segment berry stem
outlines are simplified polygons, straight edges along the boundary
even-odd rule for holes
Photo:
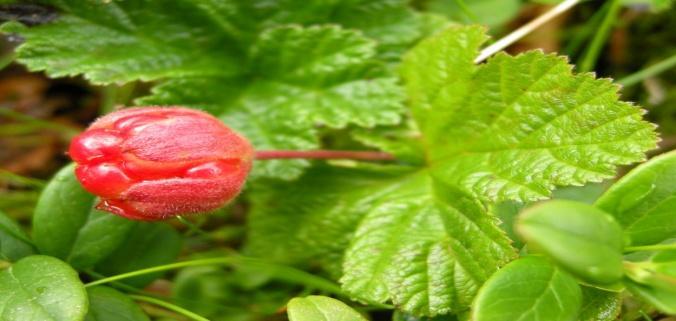
[[[282,159],[342,159],[365,160],[379,161],[380,160],[395,160],[395,158],[392,154],[376,151],[351,151],[329,150],[309,150],[305,151],[299,150],[261,150],[255,152],[255,159],[259,160]]]

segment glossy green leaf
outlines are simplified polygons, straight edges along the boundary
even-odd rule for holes
[[[148,317],[138,305],[127,296],[120,292],[108,287],[99,286],[87,289],[89,300],[89,309],[86,316],[85,321],[151,321]]]
[[[632,245],[651,245],[676,236],[676,221],[674,217],[676,213],[676,152],[672,151],[656,157],[632,170],[609,188],[595,204],[599,208],[613,215],[622,226]]]
[[[605,291],[590,287],[582,286],[582,306],[578,320],[581,321],[611,321],[616,320],[621,311],[622,305],[622,297],[621,293]]]
[[[0,271],[0,319],[4,321],[83,321],[88,308],[88,302],[86,292],[76,272],[70,266],[55,258],[46,256],[36,255],[27,257],[22,259],[5,270]]]
[[[530,207],[522,213],[517,224],[517,229],[519,233],[532,247],[540,250],[548,255],[558,264],[578,277],[588,282],[599,284],[611,284],[620,280],[623,275],[622,259],[624,242],[621,227],[610,215],[592,206],[577,202],[564,200],[554,200]]]
[[[108,255],[120,245],[135,222],[104,212],[92,209],[94,197],[83,189],[75,177],[73,170],[73,165],[68,165],[58,172],[43,191],[37,204],[33,218],[33,236],[36,244],[41,253],[51,255],[65,260],[78,269],[83,269],[91,267]]]
[[[526,201],[546,198],[557,185],[578,185],[613,177],[617,166],[643,160],[645,151],[656,147],[656,136],[653,125],[642,120],[643,111],[635,106],[618,100],[618,87],[608,80],[596,79],[590,74],[574,75],[565,58],[534,51],[514,56],[501,53],[476,67],[472,62],[485,38],[482,27],[454,27],[425,40],[406,55],[402,71],[413,114],[422,133],[428,161],[434,176],[479,198],[491,201],[515,200]]]
[[[35,249],[30,239],[17,223],[0,211],[0,260],[16,261],[24,257],[35,253]]]
[[[300,297],[294,298],[288,303],[288,314],[290,321],[368,321],[365,317],[341,301],[329,297],[321,296],[309,296],[301,298]]]
[[[581,307],[582,293],[575,279],[558,269],[544,258],[532,256],[519,259],[512,262],[493,275],[484,285],[479,292],[473,305],[472,321],[571,321],[576,320]]]
[[[96,271],[105,275],[114,275],[173,262],[177,258],[182,246],[182,240],[180,235],[172,228],[166,224],[158,223],[145,223],[139,222],[134,225],[126,236],[123,242],[109,255],[97,264],[95,268]],[[126,279],[121,282],[138,287],[143,287],[164,274],[159,272]]]

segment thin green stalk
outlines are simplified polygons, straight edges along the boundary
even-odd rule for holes
[[[646,320],[644,321],[653,321],[653,319],[647,314],[642,310],[639,310],[639,314]]]
[[[129,297],[135,300],[150,303],[164,308],[180,314],[189,318],[196,321],[210,321],[208,319],[188,310],[176,305],[152,297],[139,295],[129,295]]]
[[[668,58],[623,78],[616,82],[626,87],[631,86],[640,82],[647,78],[654,76],[670,69],[676,66],[676,53]]]
[[[340,287],[334,283],[317,276],[291,267],[270,263],[256,259],[236,256],[201,259],[180,262],[152,267],[120,274],[87,283],[84,287],[89,287],[138,276],[147,274],[193,266],[218,265],[236,266],[245,265],[263,267],[273,269],[277,278],[288,281],[315,287],[322,290],[337,294],[344,295]]]
[[[29,177],[22,176],[11,172],[6,170],[0,169],[0,181],[3,181],[23,186],[32,187],[32,188],[41,189],[46,185],[46,182],[42,180]]]
[[[203,230],[198,226],[193,223],[187,219],[181,216],[176,216],[177,220],[181,222],[183,224],[187,226],[190,231],[204,237],[208,239],[212,239],[213,238],[210,234]]]
[[[620,0],[608,0],[610,2],[607,14],[605,16],[599,28],[586,51],[579,65],[580,71],[586,72],[592,70],[595,66],[602,49],[609,35],[611,30],[615,23],[619,14],[621,8],[621,4]]]
[[[676,243],[671,243],[667,244],[660,244],[641,246],[637,246],[627,247],[623,250],[626,252],[649,251],[653,251],[672,250],[676,250]]]
[[[10,118],[46,129],[54,130],[58,132],[63,134],[65,138],[69,139],[78,134],[78,130],[67,126],[52,122],[40,119],[17,112],[4,106],[0,106],[0,116],[5,116]]]
[[[598,28],[609,7],[610,2],[607,2],[601,9],[596,11],[592,16],[584,25],[580,30],[571,30],[575,36],[570,40],[566,46],[563,51],[566,55],[571,57],[578,55],[580,50],[583,45],[595,32]]]

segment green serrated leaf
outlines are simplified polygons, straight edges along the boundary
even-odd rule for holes
[[[298,297],[288,302],[288,314],[290,321],[367,321],[367,319],[344,303],[338,300],[329,297],[321,296],[310,296],[302,298]]]
[[[135,222],[104,212],[92,209],[94,196],[85,191],[75,177],[73,165],[68,165],[59,171],[42,192],[35,209],[33,217],[33,236],[40,253],[51,255],[65,260],[78,269],[85,269],[91,267],[111,253],[122,243],[128,232]]]
[[[85,321],[151,321],[140,307],[127,296],[120,292],[108,287],[99,286],[87,289],[89,300],[89,309]]]
[[[158,223],[150,223],[138,222],[131,229],[122,243],[111,253],[96,265],[95,270],[98,272],[109,276],[173,262],[177,258],[182,246],[182,240],[180,235],[172,228],[166,224]],[[143,287],[164,274],[159,272],[126,279],[121,282],[137,287]]]
[[[522,258],[512,262],[493,275],[481,289],[473,305],[472,321],[511,321],[515,320],[528,321],[573,321],[577,319],[582,300],[582,293],[575,279],[560,270],[543,258],[533,256]]]
[[[336,274],[336,264],[341,262],[342,251],[347,248],[343,263],[343,275],[341,279],[344,289],[358,297],[377,302],[392,302],[405,311],[420,315],[434,315],[460,311],[466,309],[482,282],[499,267],[514,257],[515,253],[494,218],[486,214],[482,205],[461,192],[435,182],[426,171],[413,172],[404,168],[366,168],[346,169],[320,167],[310,171],[293,184],[267,186],[266,193],[256,196],[250,223],[250,251],[291,263],[320,262]]]
[[[5,270],[0,271],[0,319],[4,321],[83,321],[88,308],[88,302],[86,292],[75,270],[63,262],[52,257],[36,255],[24,258]]]
[[[572,201],[562,200],[553,200],[530,207],[521,214],[517,226],[518,233],[533,247],[541,250],[549,256],[559,265],[583,280],[596,284],[611,284],[620,281],[623,275],[623,267],[622,263],[624,242],[621,227],[610,215],[590,205]]]
[[[270,29],[262,33],[252,48],[250,54],[250,76],[234,79],[214,78],[184,78],[170,81],[154,88],[153,95],[138,101],[143,104],[181,104],[200,108],[216,114],[227,124],[245,135],[257,149],[310,149],[319,147],[314,126],[321,124],[336,128],[342,128],[349,124],[370,127],[381,124],[398,124],[403,107],[403,96],[396,79],[386,74],[373,60],[376,53],[376,43],[357,32],[342,29],[336,26],[309,27],[285,26]],[[275,176],[289,179],[297,177],[308,163],[304,161],[270,161],[256,165],[254,169],[254,176]]]
[[[644,159],[644,152],[656,146],[654,126],[642,120],[642,111],[636,107],[618,100],[617,87],[607,80],[596,79],[590,74],[573,75],[565,59],[535,51],[513,57],[502,53],[477,67],[470,63],[477,54],[477,48],[486,39],[480,27],[454,27],[423,42],[406,55],[402,74],[405,79],[413,113],[424,137],[428,161],[435,176],[451,185],[457,186],[481,199],[491,201],[513,200],[526,201],[547,198],[556,185],[580,185],[614,176],[616,165],[632,163]]]
[[[0,211],[0,260],[16,261],[24,257],[35,253],[35,248],[31,240],[17,223]]]
[[[661,242],[676,235],[676,221],[673,217],[676,212],[676,152],[670,152],[656,157],[634,169],[609,188],[595,204],[599,208],[613,215],[622,226],[632,245],[649,245]]]

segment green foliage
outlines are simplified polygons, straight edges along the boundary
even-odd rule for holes
[[[473,305],[472,320],[477,321],[509,321],[513,320],[532,321],[572,321],[577,319],[582,300],[582,293],[575,279],[554,266],[545,259],[539,257],[531,256],[513,261],[491,277],[481,289]]]
[[[396,78],[381,58],[399,55],[426,32],[425,17],[409,9],[405,1],[393,0],[363,1],[310,1],[290,0],[272,4],[262,0],[204,1],[176,1],[161,3],[150,1],[88,2],[70,1],[47,1],[67,13],[53,23],[30,28],[11,23],[3,26],[2,31],[18,33],[27,40],[17,50],[19,60],[33,70],[44,70],[53,77],[82,74],[94,83],[104,84],[137,80],[165,80],[153,89],[153,95],[137,100],[141,104],[182,105],[206,110],[218,116],[253,142],[258,149],[308,149],[318,147],[316,124],[340,128],[350,124],[369,126],[397,123],[403,110],[403,95]],[[298,176],[306,161],[272,162],[256,165],[256,175],[290,178]],[[319,23],[332,23],[336,25],[300,27]],[[80,41],[89,38],[98,40],[93,42]],[[361,32],[344,28],[360,28]]]
[[[453,27],[424,41],[407,54],[402,68],[412,114],[421,133],[420,139],[427,164],[397,171],[386,167],[331,169],[317,167],[292,184],[281,183],[254,188],[250,250],[259,255],[271,256],[286,262],[324,265],[335,275],[341,275],[336,265],[342,260],[342,284],[348,292],[376,302],[392,302],[402,310],[418,315],[433,315],[460,312],[467,308],[481,285],[495,270],[516,256],[496,221],[479,201],[517,200],[524,201],[546,198],[556,185],[576,185],[613,176],[616,165],[641,160],[644,151],[655,145],[653,126],[641,120],[641,110],[617,100],[616,88],[609,81],[593,79],[589,74],[575,76],[562,58],[534,52],[515,57],[499,55],[480,67],[472,63],[478,47],[485,39],[482,28],[473,27]],[[382,178],[372,176],[375,170]]]
[[[545,198],[556,185],[577,185],[612,177],[615,173],[615,164],[627,164],[643,159],[645,151],[655,147],[656,138],[652,125],[641,120],[642,111],[634,106],[617,100],[617,87],[607,80],[595,80],[591,74],[571,75],[571,66],[562,58],[533,51],[516,57],[499,54],[483,65],[476,67],[471,63],[484,39],[481,28],[453,28],[424,41],[406,56],[403,74],[411,102],[412,111],[423,133],[432,173],[440,179],[465,190],[480,199],[498,201],[511,199],[525,201]]]
[[[79,321],[83,320],[88,309],[88,301],[86,292],[76,272],[67,264],[57,259],[46,256],[37,255],[24,258],[8,268],[0,272],[0,320],[12,321]]]
[[[617,220],[623,227],[632,245],[647,245],[661,242],[676,235],[676,221],[673,216],[676,205],[676,152],[671,152],[656,157],[634,169],[607,190],[595,205],[599,208],[614,215]]]
[[[302,298],[298,297],[288,302],[288,314],[290,321],[368,321],[363,316],[342,302],[332,298],[321,296],[310,296]]]
[[[0,211],[0,259],[3,260],[16,261],[24,257],[35,253],[35,249],[30,239],[18,224],[12,220]]]
[[[108,287],[98,286],[99,287],[88,288],[87,291],[89,299],[89,309],[85,321],[150,321],[147,315],[129,297],[118,291]]]
[[[622,259],[624,242],[621,227],[610,215],[592,206],[571,201],[555,200],[534,206],[524,211],[520,216],[517,228],[520,233],[532,248],[540,249],[553,259],[561,266],[585,281],[598,284],[611,284],[620,281],[623,275]]]
[[[95,270],[105,275],[113,275],[123,273],[172,262],[177,258],[182,246],[182,240],[180,235],[172,228],[165,224],[157,223],[153,224],[149,223],[135,222],[121,244],[106,257],[95,266]],[[138,287],[143,287],[164,274],[160,272],[156,272],[124,280],[123,282],[130,285]]]
[[[33,218],[33,237],[41,253],[50,255],[63,259],[76,268],[86,269],[91,267],[103,259],[119,246],[125,238],[130,229],[135,223],[126,219],[93,209],[94,197],[81,187],[74,174],[74,166],[70,165],[63,168],[50,182],[40,196]]]
[[[578,319],[581,321],[609,321],[616,320],[621,311],[622,305],[621,293],[605,291],[590,287],[582,286],[582,307]]]
[[[398,160],[388,165],[347,161],[318,164],[303,160],[257,162],[243,202],[232,207],[237,220],[245,210],[248,230],[245,252],[269,260],[325,273],[341,283],[342,290],[328,280],[287,266],[267,269],[243,264],[241,268],[190,267],[178,273],[172,290],[175,303],[216,320],[255,320],[275,312],[292,295],[306,295],[320,289],[374,306],[396,308],[395,320],[577,320],[612,320],[619,312],[619,295],[581,286],[566,270],[588,283],[609,284],[619,282],[664,312],[676,311],[676,295],[658,281],[672,278],[674,257],[642,254],[648,261],[622,261],[623,237],[631,239],[631,246],[650,246],[674,237],[674,156],[661,156],[631,172],[591,206],[559,201],[535,206],[520,217],[519,229],[530,245],[523,252],[539,247],[552,261],[533,256],[518,258],[512,225],[518,211],[529,202],[550,198],[559,187],[584,185],[614,177],[618,166],[644,160],[645,152],[657,146],[654,126],[642,120],[642,109],[618,100],[617,85],[588,73],[574,74],[566,59],[536,51],[513,56],[501,53],[479,65],[472,63],[487,38],[484,27],[451,25],[440,15],[415,11],[405,0],[305,0],[105,1],[43,0],[61,11],[57,20],[30,27],[11,21],[0,28],[26,39],[17,49],[18,62],[54,77],[80,75],[98,85],[151,80],[149,95],[135,100],[140,104],[181,105],[208,111],[247,137],[257,149],[316,149],[338,137],[349,148],[369,146],[392,153]],[[91,209],[95,200],[78,185],[71,166],[64,168],[43,191],[33,217],[33,242],[10,220],[0,215],[0,253],[11,262],[36,252],[61,258],[77,270],[112,275],[175,262],[186,238],[188,251],[200,251],[202,246],[223,246],[206,231],[197,237],[182,236],[168,224],[132,222]],[[27,257],[0,273],[0,294],[9,291],[8,271],[31,270],[31,277],[61,273],[66,275],[50,283],[44,289],[79,293],[59,296],[59,308],[74,314],[57,320],[83,320],[88,299],[72,269],[54,258]],[[416,5],[458,19],[493,19],[497,25],[517,10],[519,1],[432,1]],[[324,296],[297,297],[288,303],[290,320],[367,320],[343,302]],[[148,320],[127,296],[109,288],[91,288],[88,320]],[[159,272],[122,280],[127,286],[144,287],[163,274]],[[22,293],[15,306],[40,304]],[[24,262],[50,261],[33,269]],[[306,287],[302,294],[287,282]],[[588,203],[599,193],[583,195]],[[578,191],[560,198],[579,198]],[[601,211],[613,215],[621,227]]]

